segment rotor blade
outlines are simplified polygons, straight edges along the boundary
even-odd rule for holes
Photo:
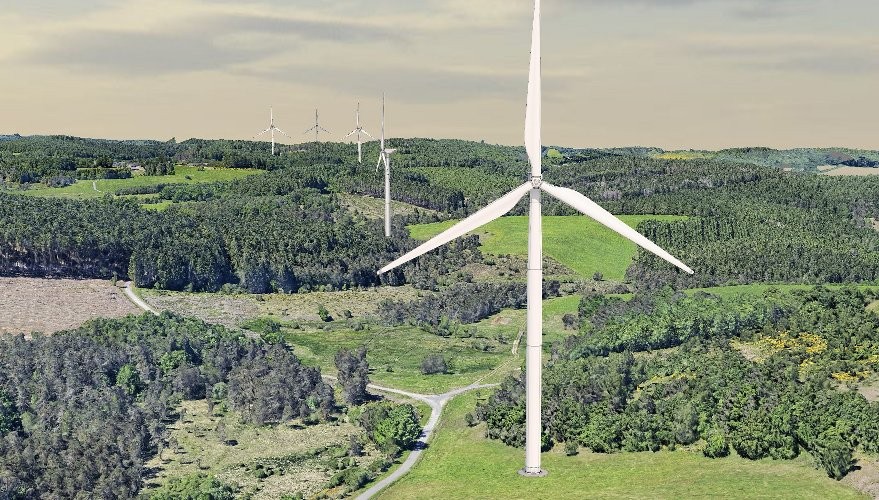
[[[274,127],[276,131],[280,132],[282,134],[287,137],[291,139],[294,139],[286,133],[284,131],[277,127]]]
[[[370,134],[364,129],[360,128],[362,129],[360,129],[363,134],[372,139],[375,140],[375,137],[374,137]]]
[[[345,138],[347,138],[354,134],[358,132],[357,128],[346,135]]]
[[[517,204],[533,187],[532,182],[527,182],[480,210],[396,260],[381,269],[378,273],[382,274],[443,245],[504,215],[514,208]]]
[[[657,245],[594,202],[580,193],[571,189],[556,186],[543,182],[541,186],[542,190],[623,236],[648,251],[690,274],[694,274],[693,270]]]
[[[303,135],[307,134],[315,130],[316,127],[312,127],[303,132]]]
[[[376,174],[378,174],[380,166],[381,166],[384,158],[384,154],[382,153],[381,152],[376,166]]]
[[[541,25],[540,0],[535,0],[530,67],[525,124],[525,144],[528,157],[532,167],[532,175],[540,175],[541,163],[541,130],[542,96],[541,67]]]
[[[268,128],[258,134],[253,137],[256,138],[270,131],[271,129],[271,127]]]
[[[322,127],[318,127],[319,130],[331,135],[332,135],[332,133],[326,129]]]

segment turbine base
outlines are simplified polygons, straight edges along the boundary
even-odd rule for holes
[[[521,476],[531,478],[546,477],[548,473],[545,469],[539,469],[536,471],[531,471],[527,468],[523,468],[518,471],[518,474]]]

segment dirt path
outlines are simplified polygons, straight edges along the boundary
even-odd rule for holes
[[[451,399],[460,394],[474,390],[493,387],[498,384],[481,384],[477,382],[468,386],[456,389],[440,395],[425,395],[369,384],[367,387],[375,391],[391,393],[405,396],[428,404],[431,408],[431,415],[420,436],[413,450],[400,467],[391,474],[378,482],[357,497],[358,500],[365,500],[372,497],[393,483],[411,470],[414,465],[418,462],[439,422],[443,408]]]
[[[131,282],[127,282],[123,288],[126,295],[132,302],[140,308],[155,315],[160,313],[157,311],[136,295],[132,288]]]

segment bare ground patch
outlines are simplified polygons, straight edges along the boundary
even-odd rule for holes
[[[100,317],[120,317],[132,314],[139,314],[143,312],[128,300],[121,289],[112,285],[109,281],[95,280],[46,279],[32,278],[0,278],[0,334],[41,332],[50,333],[77,327],[88,320]]]
[[[414,300],[419,292],[409,286],[330,292],[317,292],[298,294],[273,294],[261,295],[239,294],[232,295],[173,292],[140,289],[138,292],[144,300],[158,310],[167,310],[186,316],[196,317],[210,323],[220,324],[231,327],[239,327],[244,320],[258,317],[269,316],[281,321],[319,321],[318,308],[322,304],[335,319],[344,319],[344,311],[350,311],[354,318],[362,317],[374,314],[380,302],[387,299],[404,300]]]
[[[879,175],[879,168],[861,167],[856,167],[845,166],[824,172],[823,175],[834,176],[856,176]]]

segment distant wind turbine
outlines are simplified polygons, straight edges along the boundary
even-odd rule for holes
[[[381,269],[378,274],[385,273],[504,215],[514,208],[525,195],[530,193],[527,283],[526,412],[526,453],[525,467],[518,472],[525,476],[536,477],[547,474],[541,467],[542,314],[542,218],[541,193],[545,192],[611,229],[645,249],[690,274],[692,270],[684,264],[585,196],[571,189],[555,186],[543,181],[541,165],[542,154],[541,135],[541,103],[540,0],[535,0],[535,6],[525,128],[525,144],[531,167],[530,180],[452,227]]]
[[[362,134],[374,140],[374,137],[370,134],[361,126],[360,117],[360,103],[358,102],[355,116],[356,122],[356,128],[346,135],[346,138],[356,134],[358,150],[358,162],[362,164]]]
[[[271,155],[274,156],[275,154],[275,141],[274,132],[277,131],[291,139],[293,139],[290,136],[274,125],[273,115],[273,111],[270,106],[270,123],[269,127],[255,136],[254,135],[254,139],[268,132],[271,134]]]
[[[320,132],[324,132],[330,135],[329,131],[320,126],[319,121],[319,116],[318,109],[315,109],[315,125],[304,132],[303,134],[307,134],[314,131],[315,135],[315,142],[319,142],[319,136]]]
[[[389,238],[391,235],[391,203],[390,180],[390,156],[398,150],[391,148],[386,148],[385,139],[385,96],[383,93],[382,100],[381,139],[380,140],[380,153],[376,168],[376,174],[380,166],[384,163],[385,191],[385,236]]]

